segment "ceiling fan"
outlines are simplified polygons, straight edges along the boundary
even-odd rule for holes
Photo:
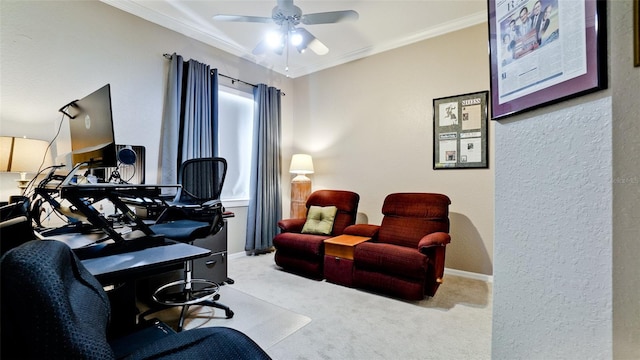
[[[301,27],[296,27],[301,23],[305,25],[326,24],[357,20],[359,15],[355,10],[348,10],[307,14],[303,14],[301,9],[293,4],[293,0],[277,0],[277,5],[273,8],[271,17],[267,17],[236,15],[225,15],[221,14],[213,16],[213,19],[218,21],[241,22],[268,23],[274,23],[280,26],[279,31],[265,37],[251,52],[255,55],[261,55],[271,48],[276,53],[280,55],[288,48],[287,44],[291,43],[299,53],[302,53],[308,48],[318,55],[326,55],[330,49],[307,30]]]

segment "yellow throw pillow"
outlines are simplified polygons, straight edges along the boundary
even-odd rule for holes
[[[310,206],[308,212],[306,221],[301,232],[302,233],[321,235],[330,235],[332,231],[333,225],[337,211],[337,206],[331,206],[324,207],[316,206]]]

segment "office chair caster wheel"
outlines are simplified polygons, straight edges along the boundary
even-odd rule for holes
[[[226,311],[225,309],[225,314],[227,319],[233,318],[234,314],[234,312],[232,310],[228,309]]]

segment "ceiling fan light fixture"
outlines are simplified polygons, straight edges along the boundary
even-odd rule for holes
[[[298,46],[304,41],[303,37],[301,34],[294,31],[290,35],[290,40],[292,45],[297,47]]]
[[[251,51],[253,55],[264,55],[269,49],[280,56],[286,52],[288,70],[289,44],[302,54],[307,48],[317,55],[326,55],[329,51],[328,47],[303,27],[295,27],[300,24],[308,25],[329,24],[358,20],[359,15],[355,10],[349,10],[333,11],[308,14],[303,14],[302,10],[293,4],[294,0],[276,0],[277,5],[273,8],[271,17],[217,14],[213,18],[218,21],[239,22],[270,23],[278,25],[280,29],[269,34]]]
[[[281,33],[274,31],[270,31],[272,32],[267,33],[266,38],[265,37],[268,46],[273,49],[276,49],[284,46],[283,39],[283,37]]]

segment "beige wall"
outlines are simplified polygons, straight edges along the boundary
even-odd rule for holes
[[[379,224],[382,217],[380,211],[385,195],[394,192],[436,192],[448,195],[453,200],[450,208],[452,242],[447,250],[446,266],[455,269],[492,275],[494,190],[493,149],[493,123],[489,124],[489,169],[457,170],[433,170],[433,130],[432,99],[441,97],[488,90],[489,73],[486,33],[486,25],[483,24],[332,68],[294,80],[293,147],[284,149],[284,163],[288,166],[292,152],[304,152],[312,155],[316,172],[312,175],[313,189],[335,188],[355,191],[361,195],[359,211],[368,217],[369,223]]]

